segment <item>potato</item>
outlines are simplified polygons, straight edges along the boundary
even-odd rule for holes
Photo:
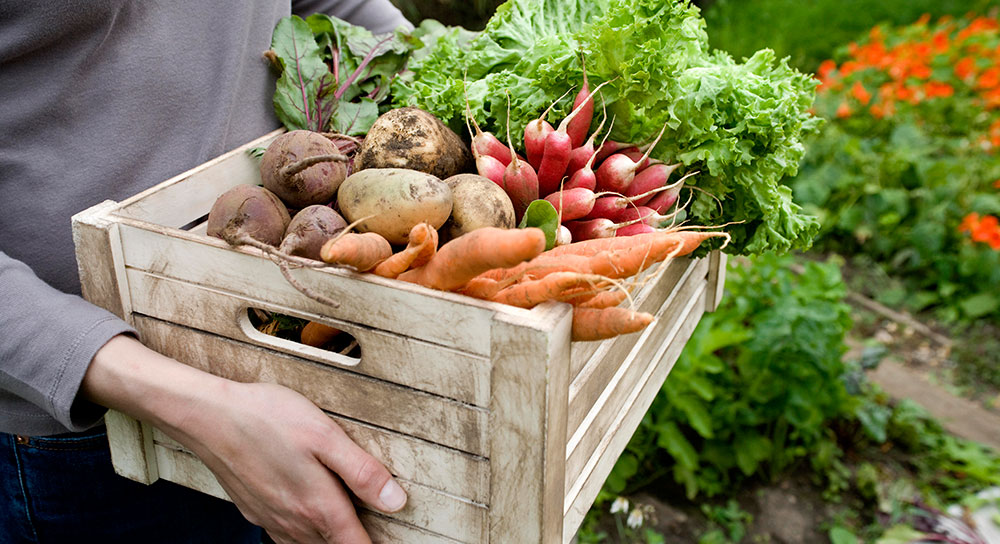
[[[453,197],[448,185],[433,175],[409,169],[391,168],[370,168],[353,174],[346,179],[338,190],[337,201],[341,213],[349,223],[371,216],[358,224],[355,229],[360,232],[376,232],[394,244],[405,244],[412,227],[421,222],[427,222],[437,230],[445,223],[452,211]]]
[[[469,146],[453,131],[432,114],[415,107],[405,107],[390,110],[379,117],[366,135],[355,159],[355,171],[373,168],[406,168],[428,173],[443,179],[468,170],[472,164],[472,156]]]
[[[482,227],[515,228],[515,212],[511,200],[501,187],[487,178],[474,174],[459,174],[443,180],[452,191],[453,205],[451,216],[441,229],[444,236],[450,239]]]

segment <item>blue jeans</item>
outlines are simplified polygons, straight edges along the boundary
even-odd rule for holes
[[[0,544],[62,544],[76,542],[91,542],[133,544],[261,544],[262,530],[247,521],[231,503],[162,480],[147,486],[114,474],[105,430],[102,426],[85,432],[45,437],[24,437],[0,433]]]

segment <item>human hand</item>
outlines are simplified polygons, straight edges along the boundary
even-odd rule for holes
[[[356,445],[332,419],[299,393],[275,384],[247,384],[230,381],[193,369],[149,350],[133,339],[121,336],[127,341],[112,340],[98,354],[84,381],[84,391],[92,399],[150,422],[195,453],[211,469],[226,492],[248,520],[264,528],[279,543],[370,543],[343,483],[364,502],[383,512],[397,511],[405,505],[406,495],[383,465]],[[117,371],[114,361],[125,361]]]

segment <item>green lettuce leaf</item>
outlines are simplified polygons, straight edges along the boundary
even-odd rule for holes
[[[550,122],[568,114],[574,93],[564,94],[582,84],[584,59],[591,87],[608,80],[601,93],[609,116],[614,116],[611,139],[646,144],[665,126],[664,136],[652,153],[658,159],[684,164],[678,174],[697,171],[690,184],[696,187],[688,213],[690,224],[726,225],[734,240],[726,251],[749,254],[809,247],[819,225],[817,219],[802,212],[780,180],[796,173],[804,152],[803,137],[817,130],[821,121],[808,112],[814,99],[815,81],[764,49],[740,64],[724,52],[710,51],[705,24],[697,7],[680,0],[508,0],[478,35],[443,34],[393,82],[392,98],[395,105],[415,105],[434,113],[457,131],[465,131],[466,99],[478,123],[506,141],[506,133],[518,148],[525,125],[555,103]],[[599,105],[593,126],[602,118]]]

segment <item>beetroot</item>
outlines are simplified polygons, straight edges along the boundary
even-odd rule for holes
[[[327,205],[311,205],[299,211],[291,220],[287,228],[279,249],[287,254],[304,257],[321,261],[320,250],[327,241],[335,236],[345,229],[347,224],[343,217]]]
[[[235,186],[218,197],[210,210],[207,222],[207,234],[224,240],[233,246],[247,244],[249,238],[275,247],[281,242],[290,220],[290,216],[285,206],[275,194],[259,186],[245,184]]]
[[[347,165],[348,157],[340,152],[339,148],[324,135],[310,130],[293,130],[277,137],[268,147],[263,155],[260,165],[261,179],[264,187],[273,192],[291,208],[302,208],[315,204],[325,204],[332,201],[340,185],[347,176]]]

